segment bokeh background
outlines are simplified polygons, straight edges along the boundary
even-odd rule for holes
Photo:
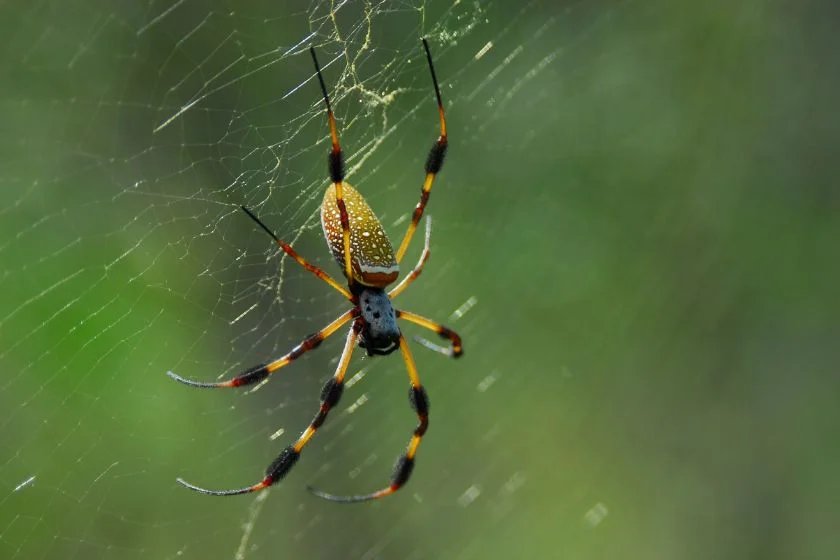
[[[836,9],[779,1],[416,2],[94,2],[7,3],[0,15],[0,558],[601,558],[650,559],[837,558],[840,520],[838,242]],[[177,487],[177,475],[211,488],[249,485],[310,420],[342,344],[340,334],[255,392],[190,390],[167,379],[166,370],[210,381],[281,353],[345,309],[339,296],[283,258],[237,207],[247,203],[303,254],[338,276],[321,238],[317,213],[326,178],[326,124],[306,47],[317,47],[331,89],[352,176],[396,240],[417,197],[425,154],[436,135],[436,113],[419,36],[431,41],[449,118],[450,153],[428,208],[434,219],[431,261],[399,305],[450,324],[464,336],[465,357],[455,362],[416,347],[415,356],[432,400],[432,422],[411,481],[399,495],[375,504],[347,507],[319,501],[304,490],[308,483],[337,493],[360,493],[383,486],[414,425],[399,355],[383,359],[355,357],[342,403],[284,482],[259,496],[213,499]],[[406,261],[413,263],[422,245],[418,238]]]

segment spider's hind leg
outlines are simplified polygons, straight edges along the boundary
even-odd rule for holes
[[[342,240],[344,260],[344,269],[345,275],[351,286],[354,282],[353,270],[351,261],[349,216],[346,207],[343,190],[343,184],[345,176],[344,162],[335,119],[331,106],[327,90],[314,48],[310,47],[310,51],[316,70],[324,101],[326,106],[331,139],[331,150],[328,157],[328,164],[330,179],[336,189],[336,203],[339,213],[339,217],[342,229]]]
[[[425,165],[426,176],[421,191],[420,201],[416,205],[411,221],[396,254],[397,263],[401,261],[415,232],[427,204],[433,184],[443,165],[448,146],[448,139],[444,107],[428,43],[424,37],[422,41],[425,51],[434,87],[440,120],[440,131],[439,136],[430,150]]]

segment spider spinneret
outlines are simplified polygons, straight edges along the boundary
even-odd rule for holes
[[[178,479],[180,484],[199,493],[222,496],[243,494],[262,490],[282,480],[299,459],[300,454],[341,398],[345,377],[353,351],[357,345],[365,349],[369,356],[387,355],[400,350],[409,378],[409,401],[418,418],[418,423],[404,453],[397,459],[389,485],[372,493],[354,496],[339,496],[308,487],[314,495],[333,501],[347,503],[368,501],[393,494],[410,479],[420,441],[428,428],[429,398],[421,383],[413,357],[396,320],[402,319],[434,332],[450,343],[445,347],[417,338],[424,346],[449,357],[462,356],[461,337],[447,327],[414,313],[394,308],[392,301],[420,275],[430,254],[431,219],[427,217],[424,248],[416,265],[395,287],[386,292],[385,288],[397,280],[401,261],[422,217],[435,177],[441,171],[448,144],[444,109],[428,43],[422,39],[435,91],[440,121],[440,135],[431,148],[425,164],[425,179],[411,221],[396,253],[376,216],[359,191],[344,181],[344,164],[337,128],[326,87],[314,49],[310,50],[326,107],[331,141],[328,165],[331,184],[326,190],[321,207],[321,222],[327,245],[347,279],[347,289],[321,269],[311,264],[280,238],[248,208],[241,207],[262,229],[270,235],[285,253],[348,299],[353,306],[319,331],[309,336],[284,356],[247,369],[235,377],[220,382],[203,382],[187,379],[172,372],[166,372],[173,379],[188,386],[202,388],[230,388],[256,384],[316,347],[352,320],[335,373],[322,389],[319,410],[309,425],[293,444],[286,447],[267,469],[261,481],[248,487],[230,490],[209,490]]]

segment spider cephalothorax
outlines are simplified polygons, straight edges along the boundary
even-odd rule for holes
[[[360,308],[361,330],[358,345],[362,348],[366,349],[369,356],[378,355],[387,355],[398,349],[401,333],[397,323],[396,313],[386,292],[381,288],[372,288],[364,287],[358,295]]]
[[[249,493],[267,488],[282,479],[298,461],[300,454],[341,398],[345,377],[353,351],[357,345],[366,349],[368,355],[388,355],[400,349],[410,380],[410,402],[419,420],[405,452],[397,461],[389,485],[375,492],[356,496],[338,496],[309,488],[317,496],[337,502],[358,502],[380,498],[394,493],[407,482],[413,470],[417,450],[428,425],[429,400],[420,380],[411,352],[396,320],[402,319],[435,332],[450,343],[446,348],[419,338],[424,346],[451,357],[462,355],[461,339],[454,331],[425,317],[393,307],[392,301],[420,275],[430,253],[431,222],[427,217],[424,249],[416,266],[393,288],[386,292],[386,288],[397,279],[401,261],[423,214],[435,178],[441,169],[448,144],[443,104],[428,45],[424,38],[423,43],[434,86],[440,120],[440,135],[431,148],[425,164],[425,177],[420,198],[399,249],[395,252],[377,217],[359,192],[344,181],[344,167],[337,129],[326,88],[314,50],[310,49],[326,107],[330,130],[331,148],[328,161],[331,184],[327,189],[321,207],[321,220],[328,247],[343,271],[348,283],[347,289],[321,269],[309,263],[245,207],[244,211],[277,242],[284,252],[335,289],[351,302],[352,307],[319,331],[311,335],[282,357],[247,369],[237,376],[220,382],[197,382],[168,371],[170,377],[189,386],[205,388],[236,387],[258,383],[307,352],[316,348],[328,337],[352,320],[335,373],[322,388],[319,409],[312,421],[294,443],[286,447],[268,467],[262,481],[247,487],[230,490],[208,490],[178,479],[179,483],[197,492],[212,495],[232,495]]]

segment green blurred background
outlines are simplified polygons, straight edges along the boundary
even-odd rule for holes
[[[0,558],[607,558],[646,559],[837,558],[840,518],[838,255],[840,198],[836,178],[838,80],[833,7],[777,1],[413,2],[327,4],[319,2],[113,2],[10,4],[0,8],[0,369]],[[320,387],[336,367],[340,335],[254,392],[188,390],[165,377],[166,370],[209,381],[282,353],[344,309],[341,298],[278,254],[236,206],[247,203],[305,255],[338,276],[321,238],[317,212],[326,177],[326,124],[306,47],[316,45],[330,85],[354,182],[398,240],[420,188],[424,156],[436,134],[436,112],[418,37],[430,39],[448,113],[451,140],[449,158],[431,197],[432,255],[424,275],[401,299],[401,306],[448,323],[464,337],[465,358],[452,362],[416,347],[415,356],[432,401],[431,423],[412,480],[400,494],[379,503],[347,507],[319,501],[304,490],[308,483],[336,493],[361,493],[383,486],[414,425],[401,360],[355,357],[342,403],[284,483],[258,497],[210,498],[176,486],[176,476],[216,489],[249,485],[314,415]],[[417,239],[406,260],[413,263],[422,242]]]

